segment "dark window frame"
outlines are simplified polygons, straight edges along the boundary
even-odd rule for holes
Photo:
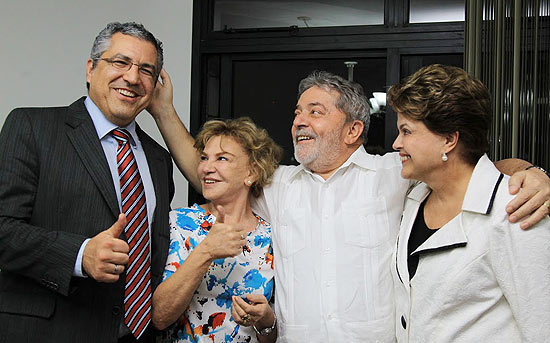
[[[206,120],[228,116],[231,108],[232,66],[233,62],[249,59],[282,59],[300,56],[305,58],[309,56],[316,57],[320,54],[337,56],[345,54],[351,57],[372,54],[380,54],[386,56],[386,83],[391,84],[397,83],[405,75],[401,75],[401,60],[403,55],[426,54],[459,54],[464,52],[464,22],[421,23],[409,24],[409,0],[385,0],[385,25],[337,27],[247,29],[227,31],[212,31],[213,0],[193,1],[193,25],[190,130],[194,136]],[[390,109],[386,118],[385,148],[390,150],[395,134],[396,116]],[[219,78],[218,84],[210,81]]]

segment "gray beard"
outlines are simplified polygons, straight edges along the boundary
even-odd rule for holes
[[[316,171],[323,170],[335,162],[340,154],[339,148],[341,139],[339,132],[338,130],[320,140],[317,138],[314,145],[309,154],[300,157],[300,150],[303,149],[294,143],[294,156],[297,161],[305,166],[310,170],[314,172]]]

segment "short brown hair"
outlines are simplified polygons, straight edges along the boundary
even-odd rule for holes
[[[437,64],[433,64],[420,69],[397,85],[390,87],[387,98],[389,105],[397,112],[411,119],[421,121],[425,124],[428,129],[437,134],[444,135],[459,131],[459,152],[466,162],[475,165],[480,157],[489,150],[488,135],[491,118],[490,94],[481,81],[473,78],[461,68]]]
[[[257,127],[251,119],[247,117],[239,117],[241,118],[226,120],[211,120],[206,122],[197,136],[195,140],[194,148],[202,152],[210,139],[216,136],[223,136],[230,137],[236,140],[248,154],[250,166],[257,178],[251,186],[251,193],[255,198],[260,195],[263,188],[270,183],[272,176],[282,157],[282,148],[278,146],[263,128]]]

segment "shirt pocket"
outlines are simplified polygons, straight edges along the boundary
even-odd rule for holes
[[[343,215],[343,224],[344,240],[346,244],[367,248],[374,248],[388,242],[389,238],[389,223],[386,204],[384,196],[376,198],[364,198],[358,202],[344,202],[342,211]]]
[[[56,301],[54,294],[50,292],[33,293],[16,291],[15,292],[3,291],[0,294],[0,313],[7,313],[17,315],[31,316],[43,318],[51,318],[55,311]]]
[[[372,321],[348,322],[344,323],[344,331],[349,335],[348,342],[375,343],[386,343],[395,342],[395,328],[393,316],[392,316]]]
[[[292,256],[305,248],[306,226],[306,210],[303,208],[294,208],[290,209],[286,209],[283,214],[283,218],[281,218],[278,230],[274,230],[277,241],[274,244],[278,243],[279,250],[283,257],[287,258]]]

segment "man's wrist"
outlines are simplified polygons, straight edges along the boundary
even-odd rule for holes
[[[87,278],[88,276],[83,266],[83,257],[84,251],[87,245],[90,240],[90,238],[88,238],[82,243],[76,258],[75,265],[73,271],[73,276],[82,277]]]
[[[538,169],[546,174],[546,176],[550,178],[550,173],[541,167],[534,165],[532,165],[526,168],[524,169],[526,170],[530,170],[528,169],[534,168]]]

